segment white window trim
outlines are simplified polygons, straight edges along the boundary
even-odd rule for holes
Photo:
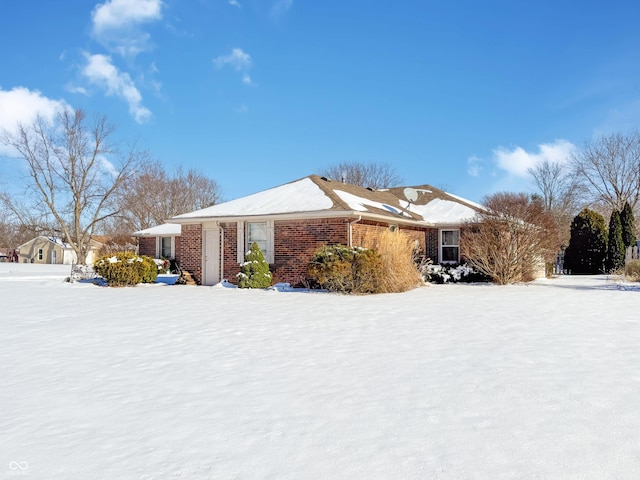
[[[440,261],[440,263],[451,264],[460,263],[460,228],[443,228],[439,230],[438,241],[439,249],[438,253]],[[450,231],[458,231],[458,245],[444,245],[442,240],[443,236],[443,232],[447,232]],[[443,247],[457,247],[458,251],[457,260],[455,261],[447,261],[443,260]]]
[[[43,261],[44,257],[44,252],[43,248],[39,248],[37,252],[37,255],[38,261]]]
[[[237,222],[237,260],[239,264],[243,263],[245,255],[250,247],[246,243],[246,239],[247,223],[266,223],[267,227],[267,250],[265,253],[265,260],[270,264],[274,263],[274,220],[262,220],[260,221],[241,221]]]
[[[168,236],[164,235],[166,236],[160,236],[156,237],[156,258],[162,258],[162,238],[166,238]],[[175,236],[170,236],[171,240],[171,244],[170,249],[171,256],[168,258],[175,259]]]

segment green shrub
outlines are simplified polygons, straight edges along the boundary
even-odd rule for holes
[[[636,259],[628,262],[625,267],[625,275],[628,280],[636,282],[640,281],[640,260]]]
[[[607,248],[607,227],[604,218],[597,212],[584,208],[573,220],[570,227],[571,233],[569,244],[565,252],[564,267],[575,274],[597,274],[603,272]]]
[[[133,286],[139,283],[151,283],[155,281],[158,273],[157,266],[152,258],[145,256],[139,256],[131,252],[120,252],[113,255],[106,255],[98,259],[94,264],[94,270],[96,274],[100,276],[111,286]]]
[[[381,258],[375,250],[356,247],[352,248],[341,245],[322,246],[312,258],[309,265],[309,274],[322,288],[333,292],[362,294],[367,293],[379,293],[383,291],[383,270]]]
[[[269,269],[269,266],[265,259],[263,254],[257,243],[253,242],[250,251],[245,254],[245,258],[240,271],[237,276],[238,280],[238,286],[241,288],[266,288],[270,286],[272,281],[272,275]]]

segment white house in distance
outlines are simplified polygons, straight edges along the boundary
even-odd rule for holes
[[[19,263],[54,264],[73,264],[77,262],[77,255],[71,246],[58,237],[39,236],[17,247]],[[90,248],[86,260],[86,264],[91,264],[95,261],[97,253],[104,244],[92,239],[90,242]]]

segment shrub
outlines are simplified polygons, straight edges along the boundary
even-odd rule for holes
[[[623,239],[623,231],[619,212],[615,210],[611,213],[609,225],[606,264],[607,272],[612,273],[617,271],[621,271],[624,267],[625,259],[625,247]]]
[[[349,247],[342,245],[328,245],[320,248],[311,259],[309,266],[309,274],[318,284],[321,288],[340,293],[380,293],[383,274],[383,270],[381,258],[375,250],[358,247]]]
[[[468,264],[454,265],[448,265],[444,264],[440,265],[428,263],[422,267],[423,278],[427,282],[439,284],[462,282],[460,283],[488,282],[492,281],[490,277],[476,270]]]
[[[607,227],[604,218],[595,211],[584,208],[573,220],[571,224],[571,235],[569,244],[565,252],[565,256],[564,267],[575,274],[595,274],[602,273],[607,249]]]
[[[250,251],[245,254],[245,259],[241,266],[241,270],[237,275],[239,288],[266,288],[270,286],[272,281],[272,275],[269,269],[269,266],[265,259],[263,254],[257,243],[253,242]]]
[[[133,286],[139,283],[150,283],[154,282],[157,276],[158,270],[156,265],[152,258],[145,256],[139,256],[131,252],[120,252],[113,255],[100,257],[94,264],[94,269],[95,273],[103,278],[111,286]]]
[[[626,264],[625,269],[625,275],[628,280],[636,282],[640,281],[640,260],[636,259],[635,260],[631,260]]]
[[[620,213],[620,217],[622,228],[622,232],[623,240],[625,248],[636,245],[635,228],[635,221],[633,213],[629,203],[625,202],[624,208]]]
[[[553,217],[539,201],[524,193],[515,194],[502,192],[494,194],[485,199],[486,210],[478,212],[475,218],[461,230],[460,249],[464,252],[467,263],[477,271],[491,277],[495,283],[502,285],[531,280],[544,261],[552,261],[560,245],[557,225]]]
[[[379,288],[379,292],[390,293],[403,292],[412,289],[421,284],[422,279],[415,260],[416,247],[413,241],[399,230],[392,231],[387,229],[375,233],[370,232],[364,236],[363,244],[374,249],[380,257],[384,274],[380,277],[381,284]]]

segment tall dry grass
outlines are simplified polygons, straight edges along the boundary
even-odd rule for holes
[[[364,233],[362,245],[367,248],[374,248],[381,257],[383,270],[383,274],[379,291],[383,293],[394,293],[406,291],[418,287],[422,282],[422,277],[414,261],[415,243],[399,230],[393,231],[385,229],[376,231],[368,231]]]

